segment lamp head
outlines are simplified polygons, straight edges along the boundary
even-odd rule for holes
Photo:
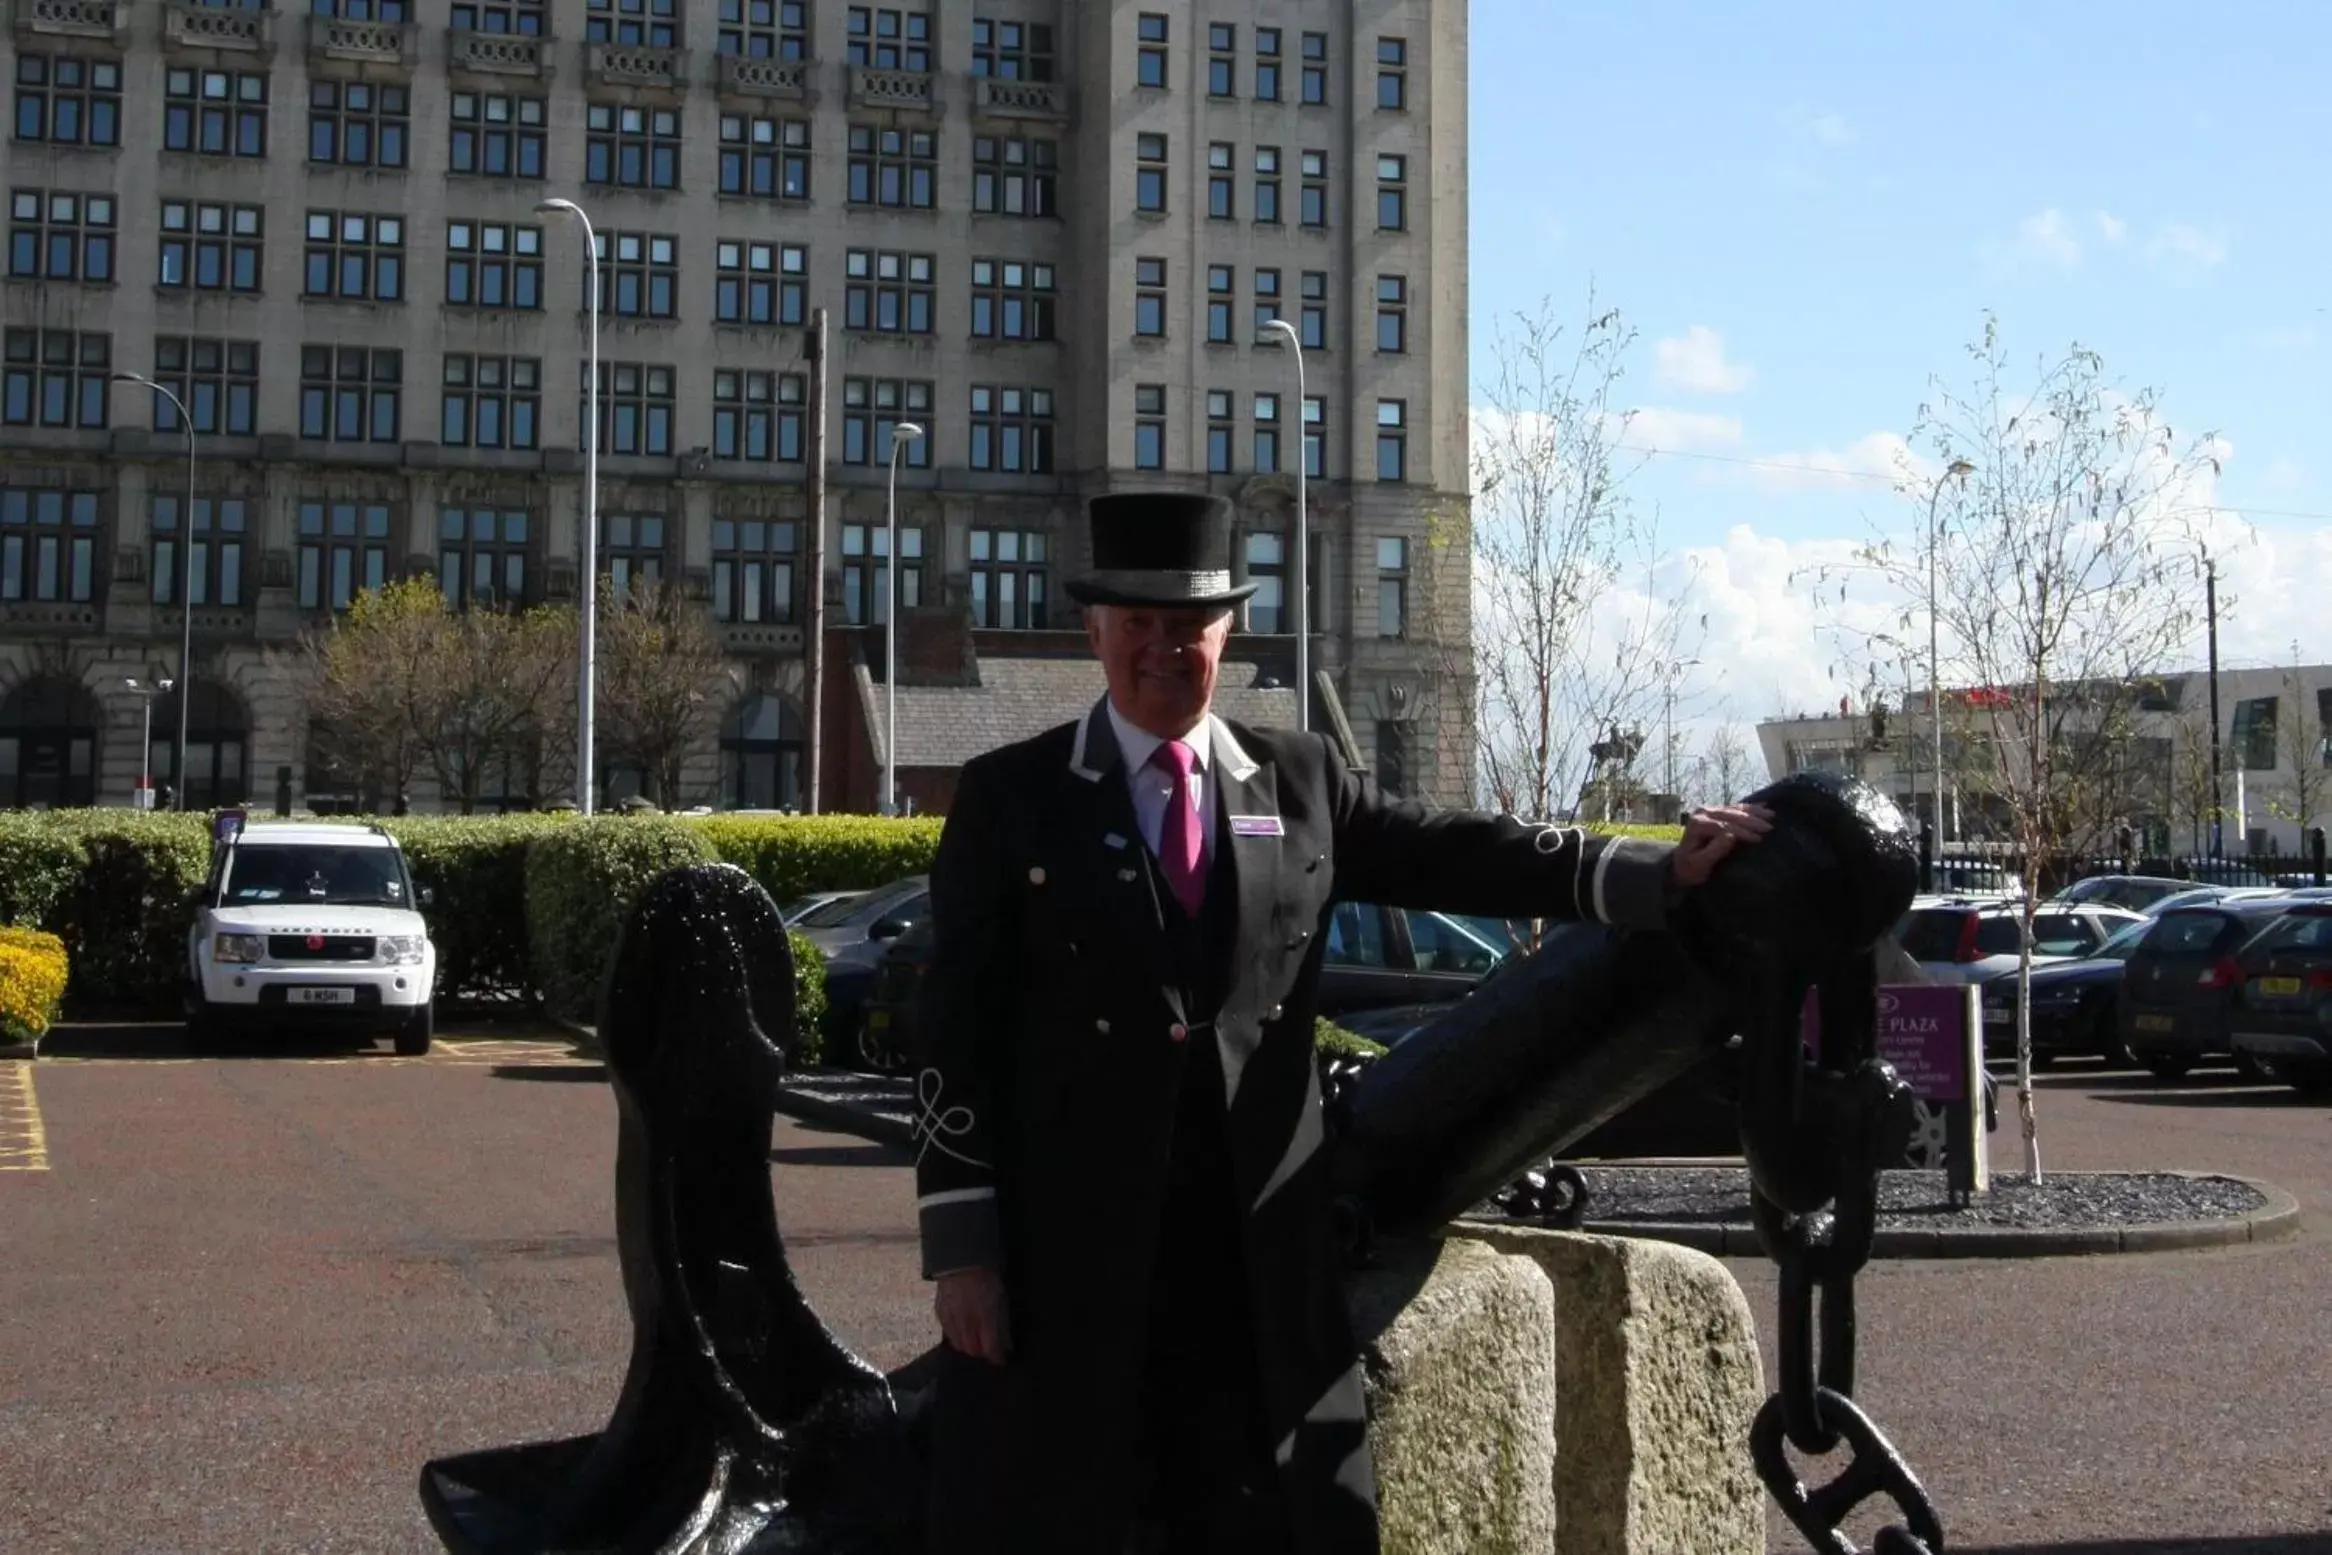
[[[893,429],[894,440],[901,442],[909,442],[921,439],[925,431],[919,424],[904,422],[895,425]]]
[[[561,197],[549,197],[537,202],[533,209],[539,214],[558,214],[579,216],[583,215],[581,208],[574,201]]]

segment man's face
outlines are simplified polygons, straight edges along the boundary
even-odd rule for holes
[[[1113,704],[1129,722],[1162,739],[1180,738],[1204,718],[1210,705],[1232,616],[1227,608],[1175,608],[1100,606],[1085,611],[1089,642],[1102,662]]]

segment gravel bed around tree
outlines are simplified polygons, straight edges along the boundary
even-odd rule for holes
[[[2092,1172],[2045,1174],[2038,1185],[2021,1175],[1993,1174],[1989,1191],[1964,1208],[1951,1204],[1942,1172],[1902,1170],[1880,1174],[1880,1228],[1930,1227],[2043,1229],[2135,1225],[2239,1218],[2265,1207],[2268,1199],[2249,1183],[2224,1177],[2161,1172]],[[1585,1217],[1589,1223],[1749,1224],[1748,1174],[1743,1167],[1581,1167],[1589,1191]]]

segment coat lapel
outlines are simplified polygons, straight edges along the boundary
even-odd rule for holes
[[[1224,1010],[1252,1010],[1258,1002],[1254,987],[1256,960],[1251,951],[1267,942],[1279,888],[1284,835],[1276,784],[1276,769],[1251,758],[1221,719],[1210,716],[1215,784],[1222,820],[1218,834],[1233,900],[1232,943],[1235,954],[1224,1001]],[[1235,1108],[1240,1077],[1260,1035],[1259,1022],[1241,1021],[1216,1026],[1227,1103]]]
[[[1068,766],[1090,803],[1082,827],[1083,843],[1101,901],[1129,944],[1138,948],[1178,1023],[1188,1018],[1166,937],[1162,910],[1146,858],[1147,848],[1137,821],[1118,743],[1104,702],[1097,703],[1075,732]]]

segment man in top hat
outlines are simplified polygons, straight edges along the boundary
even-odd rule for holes
[[[1314,735],[1234,726],[1209,710],[1234,605],[1227,505],[1203,496],[1122,493],[1090,503],[1094,570],[1072,583],[1108,692],[1080,719],[965,766],[931,874],[934,943],[919,1020],[917,1170],[922,1251],[944,1337],[934,1413],[931,1550],[1117,1555],[1131,1547],[1225,1555],[1374,1551],[1376,1525],[1360,1371],[1345,1311],[1312,1046],[1324,926],[1339,899],[1506,917],[1572,918],[1658,928],[1671,901],[1769,820],[1751,808],[1696,811],[1677,847],[1423,806],[1384,795]]]

